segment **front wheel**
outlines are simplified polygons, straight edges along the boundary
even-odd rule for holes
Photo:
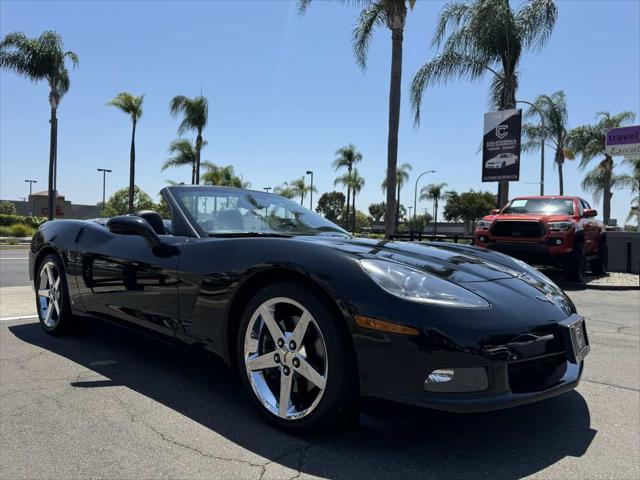
[[[573,251],[567,256],[565,267],[565,277],[567,281],[580,283],[584,283],[586,278],[586,260],[583,245],[583,243],[576,241]]]
[[[261,414],[270,422],[280,428],[291,431],[304,431],[339,427],[341,422],[355,419],[355,392],[353,379],[355,372],[348,336],[339,323],[342,319],[321,299],[309,291],[292,284],[273,284],[258,292],[249,304],[243,317],[238,336],[237,352],[239,371],[243,383]]]
[[[58,256],[52,254],[47,256],[40,262],[35,280],[36,300],[37,311],[41,326],[48,334],[57,335],[63,333],[69,330],[73,321],[70,305],[66,280],[63,266]]]

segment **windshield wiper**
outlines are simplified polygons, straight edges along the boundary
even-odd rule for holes
[[[224,238],[233,237],[265,237],[288,238],[292,238],[294,235],[275,232],[220,232],[216,233],[209,233],[208,236],[211,237],[220,237]]]

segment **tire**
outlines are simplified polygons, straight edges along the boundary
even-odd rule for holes
[[[598,258],[590,263],[590,267],[591,271],[594,275],[601,276],[606,275],[607,271],[608,255],[608,248],[605,242],[601,241],[598,250]]]
[[[39,321],[41,326],[46,333],[53,335],[59,335],[71,331],[73,320],[71,311],[65,272],[62,263],[57,255],[51,254],[45,257],[39,262],[37,267],[34,286],[36,294],[36,304]],[[54,289],[50,288],[53,281]]]
[[[356,403],[358,396],[356,371],[350,337],[340,324],[342,320],[330,305],[309,290],[290,283],[277,283],[260,290],[249,303],[242,318],[237,339],[236,356],[238,370],[242,383],[262,416],[270,423],[283,430],[293,433],[313,432],[323,430],[334,430],[354,423],[358,416]],[[281,396],[287,385],[291,386],[289,396]],[[272,333],[274,324],[280,338],[274,339]],[[295,327],[307,325],[305,332],[299,336],[304,329]],[[279,398],[287,398],[286,405]],[[260,356],[260,362],[254,361]]]
[[[567,256],[565,266],[565,277],[567,281],[581,283],[585,283],[586,273],[586,260],[584,250],[583,242],[576,240],[576,242],[573,251]]]

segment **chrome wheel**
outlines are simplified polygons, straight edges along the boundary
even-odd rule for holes
[[[277,297],[268,300],[257,308],[250,319],[245,333],[243,355],[245,368],[251,387],[262,405],[271,413],[283,419],[290,420],[300,419],[311,413],[321,400],[326,386],[328,369],[326,344],[319,327],[312,315],[304,306],[289,298]]]
[[[60,271],[52,261],[46,261],[42,266],[39,275],[37,289],[38,313],[40,319],[46,327],[53,328],[59,321],[61,314],[61,304],[62,300]]]

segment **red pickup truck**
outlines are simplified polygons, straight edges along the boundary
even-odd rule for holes
[[[606,273],[607,257],[607,249],[604,225],[594,219],[597,213],[583,198],[569,196],[531,196],[515,198],[501,210],[496,209],[479,221],[475,233],[476,245],[498,251],[516,257],[533,264],[550,265],[563,267],[567,280],[583,282],[587,263],[589,263],[592,274],[601,275]]]

